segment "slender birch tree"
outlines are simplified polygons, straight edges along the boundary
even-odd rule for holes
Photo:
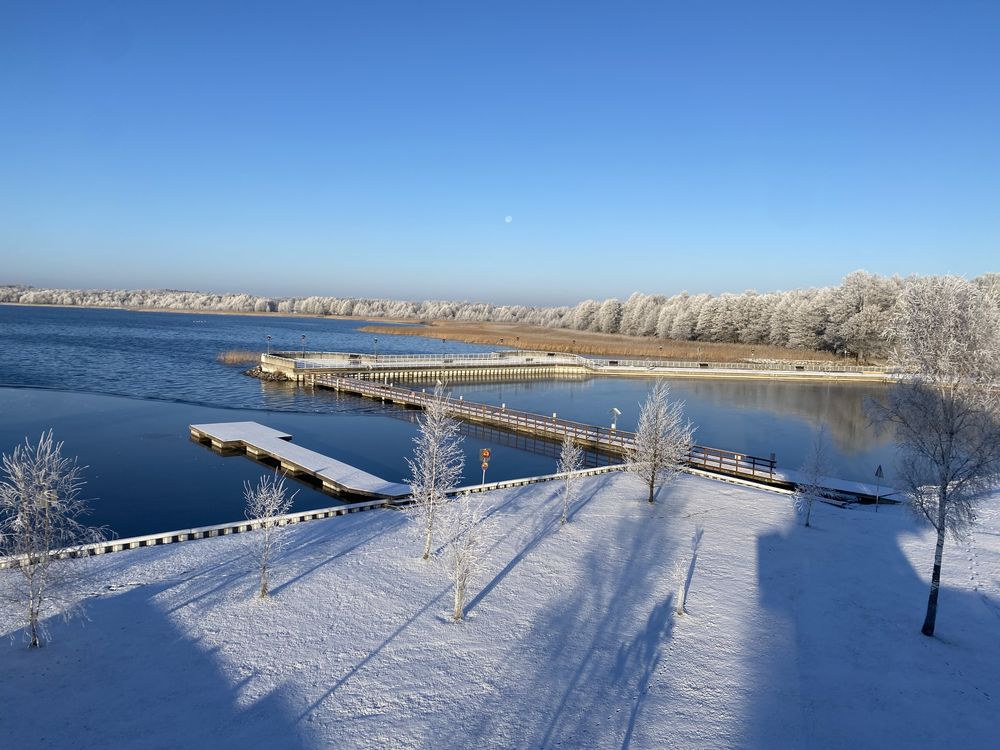
[[[256,527],[252,535],[260,582],[259,597],[264,598],[268,597],[270,573],[273,559],[281,547],[281,540],[279,536],[279,517],[289,512],[296,493],[288,496],[283,476],[276,474],[262,476],[256,486],[248,482],[244,482],[245,515]]]
[[[462,476],[464,465],[464,455],[461,448],[462,439],[458,422],[448,416],[447,401],[444,395],[444,386],[439,383],[435,388],[422,416],[418,421],[419,433],[414,439],[415,446],[413,459],[406,459],[411,473],[409,484],[414,502],[414,512],[420,520],[423,543],[422,559],[426,560],[430,558],[438,512],[448,493],[455,488]]]
[[[581,449],[567,432],[562,444],[559,462],[557,468],[557,473],[564,473],[565,477],[561,492],[562,500],[562,511],[561,524],[569,522],[569,508],[573,498],[574,485],[577,477],[573,474],[581,469],[583,461],[583,454]]]
[[[660,487],[672,480],[681,469],[688,455],[693,437],[694,428],[690,422],[684,419],[683,412],[684,402],[669,400],[669,386],[665,380],[657,380],[646,401],[641,408],[635,441],[627,456],[629,470],[635,473],[648,488],[648,502],[652,504]]]
[[[813,502],[816,498],[823,496],[822,478],[830,474],[829,443],[826,424],[821,424],[814,435],[805,460],[800,470],[801,474],[801,480],[796,486],[794,497],[795,508],[804,515],[804,527],[810,527],[811,513]]]
[[[485,552],[493,541],[492,526],[484,511],[481,501],[473,500],[468,492],[442,506],[440,517],[442,531],[447,539],[439,559],[452,584],[453,592],[453,620],[460,621],[464,618],[465,599],[470,585],[485,566]]]
[[[61,611],[65,618],[80,612],[72,596],[71,585],[79,575],[80,565],[69,565],[59,558],[75,556],[84,545],[101,541],[106,535],[106,529],[86,526],[80,520],[88,511],[86,502],[80,496],[84,481],[77,462],[62,455],[63,443],[55,441],[51,429],[34,444],[27,441],[2,457],[3,480],[0,484],[0,557],[12,558],[14,570],[3,572],[5,598],[23,608],[27,639],[31,648],[40,647],[47,636],[43,618],[49,611]]]
[[[994,302],[977,285],[955,276],[917,278],[902,294],[888,334],[895,343],[891,362],[905,373],[885,400],[870,403],[876,423],[893,428],[900,457],[896,475],[914,510],[937,531],[930,591],[922,633],[929,636],[934,634],[946,531],[958,539],[975,519],[976,501],[996,487],[1000,472],[1000,315]]]

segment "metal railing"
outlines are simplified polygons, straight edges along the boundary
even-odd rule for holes
[[[555,441],[561,441],[568,435],[578,444],[592,447],[604,452],[627,456],[635,444],[635,432],[606,428],[579,422],[501,407],[446,397],[444,401],[449,414],[465,421],[486,423],[515,432],[520,432]],[[686,460],[687,465],[709,471],[747,477],[770,482],[779,481],[775,476],[775,458],[763,458],[737,452],[697,445],[692,445]],[[395,386],[357,379],[334,376],[318,376],[313,378],[313,384],[401,405],[424,408],[435,399],[433,395]]]

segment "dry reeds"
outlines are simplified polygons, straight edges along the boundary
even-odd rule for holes
[[[220,352],[216,357],[216,361],[223,364],[232,365],[238,365],[255,364],[260,361],[260,353],[253,351],[242,349],[232,349]]]
[[[458,321],[433,321],[428,325],[396,326],[369,325],[358,329],[363,332],[418,336],[432,338],[458,340],[468,343],[505,346],[525,349],[628,358],[633,357],[680,361],[737,362],[752,360],[809,361],[835,362],[843,360],[830,353],[801,349],[792,349],[763,345],[668,340],[533,326],[522,324]]]

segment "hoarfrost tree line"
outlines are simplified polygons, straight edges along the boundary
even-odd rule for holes
[[[886,356],[892,344],[883,336],[906,291],[924,280],[920,277],[885,277],[857,270],[844,278],[839,286],[765,293],[750,291],[717,295],[681,293],[670,297],[635,292],[628,299],[586,300],[574,306],[549,307],[446,301],[405,301],[327,296],[275,298],[241,294],[219,294],[166,290],[64,290],[14,286],[0,286],[0,302],[135,308],[148,308],[341,315],[365,318],[440,319],[521,323],[550,327],[679,340],[766,345],[834,352],[863,361]],[[971,282],[995,301],[1000,299],[1000,274],[990,273]]]

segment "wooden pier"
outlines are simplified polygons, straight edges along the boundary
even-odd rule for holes
[[[242,450],[252,457],[272,459],[278,463],[282,471],[289,475],[307,476],[322,484],[325,491],[336,494],[385,499],[397,499],[410,495],[410,489],[406,484],[393,483],[327,456],[289,442],[293,436],[254,422],[232,422],[208,424],[190,425],[191,437],[218,450]]]
[[[447,398],[446,403],[449,415],[464,421],[494,426],[505,430],[559,443],[568,435],[582,447],[621,457],[625,457],[634,445],[635,433],[623,430],[614,430],[584,423],[515,410],[457,399]],[[690,450],[686,462],[691,467],[711,472],[739,477],[776,485],[788,484],[775,470],[775,460],[695,444]],[[309,381],[316,386],[353,394],[408,408],[424,409],[433,398],[431,394],[410,389],[353,378],[330,376],[317,376]]]

